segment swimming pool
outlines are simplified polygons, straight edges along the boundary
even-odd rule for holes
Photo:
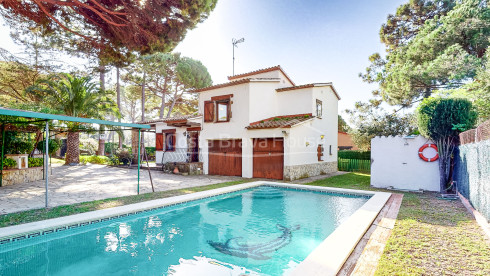
[[[0,245],[0,275],[186,275],[217,275],[221,272],[231,275],[251,274],[256,275],[282,275],[292,270],[301,262],[341,224],[368,202],[370,196],[330,193],[324,190],[316,191],[284,188],[277,185],[252,185],[251,188],[240,190],[145,211],[138,211],[128,215],[124,214],[114,217],[80,223],[75,227],[65,226],[26,235],[22,238],[12,238]]]

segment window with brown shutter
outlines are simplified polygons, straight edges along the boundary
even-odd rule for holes
[[[210,101],[205,101],[204,104],[204,122],[214,122],[214,113],[215,111],[214,102]]]
[[[158,151],[162,151],[163,149],[163,133],[156,133],[156,150]]]

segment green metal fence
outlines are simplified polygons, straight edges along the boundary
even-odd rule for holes
[[[346,159],[338,158],[338,170],[341,171],[357,172],[370,173],[371,163],[370,165],[370,160],[352,159]]]

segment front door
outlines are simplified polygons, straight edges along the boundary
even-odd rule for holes
[[[189,162],[199,162],[199,132],[197,131],[193,131],[189,132],[188,144],[188,148]]]

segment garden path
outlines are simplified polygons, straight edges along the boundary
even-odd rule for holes
[[[53,207],[109,198],[136,195],[137,191],[137,169],[117,168],[100,165],[89,164],[82,166],[62,166],[53,164],[53,172],[49,179],[49,206]],[[0,187],[0,215],[33,209],[43,208],[45,204],[45,193],[44,180],[10,186]],[[166,174],[160,171],[152,171],[153,182],[155,187],[155,191],[163,191],[221,183],[242,179],[238,177],[201,175],[189,176]],[[147,170],[141,170],[140,193],[151,193],[151,186]]]

